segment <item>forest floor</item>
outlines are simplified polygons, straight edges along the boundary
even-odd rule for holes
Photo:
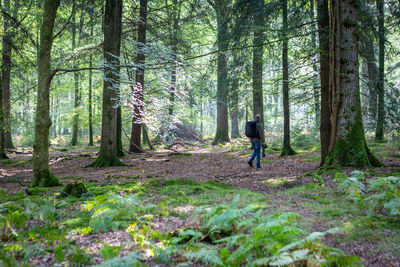
[[[257,203],[263,206],[263,213],[294,212],[302,215],[301,224],[308,232],[321,231],[344,225],[351,230],[347,232],[324,237],[322,241],[329,246],[339,248],[347,254],[359,256],[365,266],[400,266],[400,232],[399,221],[381,213],[371,217],[354,203],[338,192],[334,177],[337,172],[349,174],[353,169],[341,169],[317,170],[319,163],[319,152],[312,149],[298,150],[298,155],[280,158],[278,149],[267,149],[267,155],[262,160],[262,169],[250,168],[247,163],[251,151],[244,141],[215,146],[177,147],[178,154],[166,149],[135,155],[127,154],[122,160],[127,166],[108,168],[86,168],[85,166],[94,160],[99,147],[51,147],[50,168],[62,183],[81,182],[85,183],[91,195],[85,198],[73,198],[57,199],[51,198],[59,193],[62,187],[29,189],[33,196],[25,196],[24,187],[32,182],[31,150],[16,149],[16,153],[8,153],[10,159],[0,162],[0,186],[0,212],[5,203],[12,203],[13,210],[28,209],[27,198],[39,208],[34,212],[32,207],[27,223],[14,229],[17,234],[12,235],[0,234],[2,250],[14,256],[16,260],[39,266],[50,266],[67,262],[87,264],[97,264],[108,258],[103,253],[109,246],[116,247],[114,255],[125,256],[136,249],[142,251],[145,256],[141,261],[149,265],[172,266],[190,259],[196,263],[196,258],[174,256],[167,260],[157,258],[147,242],[153,242],[161,237],[151,239],[151,234],[143,232],[140,236],[129,231],[131,225],[123,220],[106,231],[102,229],[98,231],[87,230],[93,216],[89,211],[82,210],[94,197],[112,193],[123,196],[136,195],[143,203],[156,205],[156,210],[148,212],[152,216],[147,225],[154,231],[173,235],[181,228],[199,229],[202,214],[198,209],[232,202],[238,194],[242,204]],[[400,156],[398,152],[389,153],[386,144],[371,144],[371,148],[388,166],[363,171],[367,180],[375,177],[400,176]],[[53,208],[55,217],[46,219],[41,210],[40,206]],[[42,199],[53,199],[51,205]]]

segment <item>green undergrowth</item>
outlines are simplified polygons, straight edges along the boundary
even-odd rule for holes
[[[283,210],[301,205],[306,214],[314,214],[310,219],[315,222],[321,222],[325,225],[333,227],[340,225],[345,225],[352,230],[346,235],[341,235],[335,238],[338,243],[354,244],[367,243],[372,243],[374,248],[370,253],[386,253],[395,257],[400,246],[400,226],[399,216],[400,202],[400,180],[392,176],[386,177],[370,177],[367,179],[363,172],[355,171],[348,176],[340,173],[336,173],[336,179],[337,185],[333,188],[322,184],[318,184],[318,181],[302,186],[289,189],[279,193],[296,200],[295,201],[287,200],[282,208],[283,203],[279,200],[271,206],[278,206]]]
[[[28,163],[31,163],[32,161],[31,157],[30,159],[22,160],[6,159],[0,161],[1,163],[2,164],[14,167],[22,166]]]
[[[0,189],[0,266],[11,266],[28,264],[35,258],[54,255],[57,264],[64,266],[80,266],[91,265],[96,254],[103,258],[102,266],[142,266],[146,260],[172,266],[179,264],[190,265],[197,263],[213,266],[255,265],[295,265],[306,262],[313,266],[317,266],[336,263],[340,266],[359,263],[357,258],[347,256],[339,250],[328,247],[320,240],[325,235],[340,231],[334,227],[326,232],[309,232],[304,224],[308,221],[299,214],[291,212],[277,212],[272,207],[273,203],[266,199],[265,195],[247,190],[234,188],[229,184],[217,181],[199,182],[184,178],[168,179],[133,180],[125,183],[108,183],[100,186],[94,183],[86,183],[89,192],[78,198],[70,196],[63,198],[57,198],[59,191],[40,187],[32,189],[34,195],[27,196],[22,192],[11,195]],[[131,239],[116,247],[109,244],[98,235],[94,238],[90,236],[101,234],[113,235],[115,230],[129,233]],[[86,243],[80,244],[77,240],[87,239],[92,243],[98,243],[99,250],[94,252],[88,250]],[[127,250],[126,256],[120,257],[122,249]],[[285,194],[297,194],[295,188]],[[178,224],[184,218],[186,224]],[[311,191],[316,191],[309,185]]]

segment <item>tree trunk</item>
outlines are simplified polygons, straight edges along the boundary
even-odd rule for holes
[[[231,122],[231,138],[240,138],[239,127],[239,106],[238,108],[239,102],[239,73],[235,70],[232,75],[232,84],[231,93],[230,97],[231,97],[230,101],[231,105],[230,104]],[[239,55],[237,51],[233,51],[233,69],[236,69],[239,65],[240,64]]]
[[[13,43],[12,36],[10,32],[11,25],[11,21],[8,17],[4,15],[4,23],[2,43],[2,65],[1,67],[2,71],[1,84],[3,95],[3,99],[2,103],[4,108],[3,112],[4,128],[4,147],[10,149],[14,148],[12,141],[11,135],[10,112],[10,85],[11,63],[11,55]],[[9,10],[10,8],[10,0],[4,0],[4,7]],[[17,6],[14,6],[14,15],[16,12]]]
[[[88,166],[97,167],[119,166],[124,165],[119,159],[117,153],[117,108],[114,107],[119,105],[117,92],[114,88],[119,86],[119,76],[120,66],[119,57],[120,53],[121,33],[122,0],[106,0],[104,18],[104,70],[103,93],[102,124],[101,141],[99,154],[96,160]]]
[[[124,151],[122,141],[122,114],[121,105],[119,104],[117,108],[117,134],[116,138],[117,146],[117,153],[118,157],[123,157],[124,155]],[[118,102],[120,103],[119,91],[118,93],[117,91],[118,97]]]
[[[78,110],[79,104],[79,79],[78,72],[74,72],[73,76],[74,76],[74,113],[73,119],[72,136],[71,140],[70,145],[73,146],[77,145],[78,138],[79,124],[78,126],[79,118],[79,114]],[[76,5],[76,0],[73,0],[72,13],[72,51],[74,51],[76,47],[76,22],[75,17],[77,8]],[[73,69],[77,68],[77,63],[75,59],[73,63]]]
[[[33,169],[34,177],[33,186],[57,186],[61,184],[56,177],[50,172],[49,165],[49,129],[51,125],[51,121],[49,111],[49,92],[52,78],[51,71],[51,50],[53,42],[53,31],[57,10],[61,0],[45,0],[44,5],[43,16],[40,37],[38,76],[38,83],[37,104],[35,122],[35,139],[33,147]]]
[[[283,99],[284,121],[284,133],[283,146],[281,156],[292,155],[297,154],[292,148],[290,142],[290,115],[289,94],[289,90],[288,57],[288,45],[287,32],[288,28],[287,13],[287,0],[281,0],[282,7],[283,29],[282,28],[283,33],[282,56],[283,81],[282,89],[283,93]]]
[[[358,27],[357,4],[357,0],[344,1],[336,0],[331,0],[330,51],[330,90],[331,96],[330,100],[331,116],[331,135],[329,153],[326,159],[326,165],[354,166],[359,167],[382,166],[382,164],[372,153],[369,149],[365,140],[360,98],[359,78],[358,45],[357,33]]]
[[[370,125],[370,117],[368,113],[368,104],[369,86],[368,79],[369,81],[368,68],[368,62],[366,58],[362,56],[361,52],[360,54],[361,58],[361,74],[360,81],[361,101],[361,106],[362,114],[368,114],[368,116],[364,116],[364,127],[368,129],[368,125]]]
[[[384,60],[385,54],[385,40],[384,17],[384,0],[377,0],[378,22],[378,27],[379,49],[379,61],[378,80],[377,84],[378,106],[378,113],[376,129],[375,136],[375,141],[384,141],[384,123],[385,119],[384,108],[384,99],[385,95],[384,88],[384,68],[385,58]]]
[[[264,22],[264,0],[254,0],[252,1],[254,16],[254,28],[253,51],[253,77],[252,75],[253,83],[253,119],[257,113],[258,114],[261,115],[261,122],[264,127],[264,116],[263,93],[263,84],[262,80],[263,68],[263,51],[264,31],[265,27]]]
[[[181,1],[175,0],[173,0],[172,24],[172,29],[170,29],[170,35],[172,50],[172,57],[173,59],[171,75],[171,81],[169,102],[169,108],[168,112],[171,117],[173,114],[175,98],[176,90],[176,84],[177,66],[176,62],[177,60],[178,46],[177,48],[178,42],[178,37],[180,13]]]
[[[320,125],[320,99],[318,89],[318,83],[316,78],[313,78],[313,88],[314,102],[315,124],[315,129],[319,129]],[[316,52],[317,51],[316,42],[316,36],[314,23],[312,27],[313,32],[311,34],[311,42],[312,52],[316,54],[311,58],[312,67],[313,69],[313,73],[317,73],[318,72]],[[313,21],[315,19],[314,12],[314,0],[310,0],[310,16]]]
[[[375,123],[377,116],[377,94],[376,96],[377,88],[377,71],[378,73],[376,62],[376,58],[374,48],[374,44],[371,39],[371,41],[367,44],[367,49],[366,56],[367,54],[368,84],[368,98],[369,100],[368,107],[369,116],[372,122]]]
[[[3,105],[0,105],[0,159],[6,159],[8,158],[5,152],[4,139],[4,116]],[[3,99],[3,92],[4,91],[0,90],[0,103],[2,103]],[[1,80],[1,76],[0,78]]]
[[[144,76],[144,70],[145,57],[144,50],[146,41],[147,19],[147,0],[140,0],[140,12],[138,24],[138,50],[136,62],[138,66],[136,73],[136,81],[133,94],[134,104],[131,138],[130,147],[128,151],[138,153],[144,152],[141,147],[142,120],[144,104],[143,102]]]
[[[203,93],[204,92],[200,91],[200,137],[202,140],[203,136],[203,122],[204,124],[203,119]]]
[[[328,0],[318,0],[317,10],[318,14],[318,28],[319,42],[320,64],[320,83],[321,89],[320,93],[321,97],[321,103],[320,132],[321,154],[321,166],[325,164],[326,157],[329,151],[331,130],[330,112],[329,101],[330,103],[329,82],[329,17]]]
[[[216,11],[217,19],[217,42],[219,51],[217,61],[217,125],[216,134],[214,140],[216,143],[229,141],[228,113],[227,96],[229,91],[228,86],[227,73],[228,75],[227,62],[228,62],[227,49],[229,44],[228,35],[228,18],[232,3],[231,0],[216,0],[214,6]]]
[[[92,112],[93,108],[93,104],[92,85],[92,71],[90,68],[89,73],[89,78],[88,99],[88,113],[89,119],[88,117],[89,123],[89,139],[88,146],[94,146],[93,137],[93,116]],[[93,41],[93,37],[94,19],[95,6],[94,5],[94,0],[90,2],[91,7],[90,18],[90,40]],[[92,52],[89,57],[89,67],[92,68],[93,64],[93,57]]]

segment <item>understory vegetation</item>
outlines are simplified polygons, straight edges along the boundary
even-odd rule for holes
[[[211,266],[360,266],[370,261],[356,254],[349,248],[361,243],[371,243],[374,247],[366,250],[366,257],[377,254],[386,255],[388,265],[395,259],[399,248],[400,198],[400,168],[388,173],[378,173],[373,169],[368,171],[329,169],[321,169],[301,175],[294,182],[282,177],[271,178],[264,183],[273,190],[265,193],[233,187],[231,183],[217,180],[197,181],[186,178],[159,178],[157,174],[122,175],[116,171],[107,173],[104,184],[86,180],[85,185],[88,191],[78,197],[62,194],[62,188],[30,188],[30,196],[23,190],[13,193],[0,190],[0,266],[30,265],[79,266],[89,265],[110,266],[146,266],[150,265],[191,266],[195,264]],[[194,160],[203,161],[210,157],[205,155],[196,156],[187,150],[182,157],[170,156],[179,161]],[[233,160],[244,149],[239,144],[232,146],[227,158]],[[300,157],[309,164],[316,162],[311,151],[302,152],[299,148]],[[65,177],[60,181],[85,181],[82,177]],[[277,151],[269,147],[266,153],[276,158]],[[268,164],[273,164],[275,158],[268,158]],[[213,149],[226,149],[218,146]]]

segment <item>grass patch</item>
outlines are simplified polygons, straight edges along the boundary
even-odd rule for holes
[[[9,159],[1,160],[1,163],[5,165],[8,165],[14,167],[21,166],[26,164],[32,162],[32,158],[24,160],[17,160]]]
[[[321,159],[320,155],[311,155],[303,157],[305,158],[307,162],[320,162],[321,160]]]
[[[208,158],[208,156],[203,154],[200,155],[200,160],[203,160]]]
[[[332,193],[331,190],[318,184],[312,183],[311,183],[304,186],[295,187],[284,191],[282,193],[293,197],[297,196],[305,198],[316,199],[317,197],[326,196],[331,193]]]
[[[66,177],[61,177],[58,179],[67,180],[65,179],[76,180],[80,180],[85,178],[81,177],[77,177],[69,176],[64,176]]]
[[[264,180],[263,183],[267,184],[271,187],[280,187],[286,185],[284,184],[289,184],[289,182],[284,178],[272,178],[270,179]]]
[[[191,153],[186,152],[184,153],[173,153],[169,155],[170,157],[179,158],[191,157],[194,155]]]

